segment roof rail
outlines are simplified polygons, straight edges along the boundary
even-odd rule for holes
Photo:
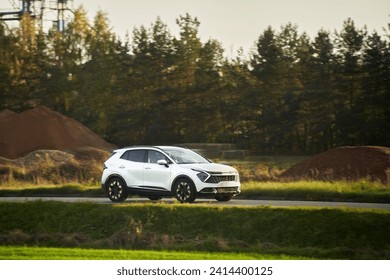
[[[139,148],[153,148],[161,150],[163,150],[157,146],[151,145],[134,145],[132,146],[127,146],[116,149],[116,150],[121,149]]]

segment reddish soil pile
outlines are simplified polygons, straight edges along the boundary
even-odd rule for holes
[[[108,143],[103,139],[82,124],[73,119],[52,111],[45,107],[41,106],[31,109],[20,114],[7,110],[0,112],[0,156],[12,159],[23,156],[33,151],[45,149],[56,150],[74,150],[83,147],[91,147],[104,150],[109,150],[113,148],[113,145]]]
[[[361,146],[353,147],[347,146],[337,148],[320,154],[305,160],[290,168],[281,175],[281,179],[292,180],[308,179],[311,180],[349,180],[354,181],[362,179],[367,179],[375,181],[380,181],[385,184],[390,182],[390,147],[368,146]]]

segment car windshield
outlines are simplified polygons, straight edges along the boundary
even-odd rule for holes
[[[182,148],[168,148],[163,150],[177,163],[180,164],[197,164],[210,163],[209,161],[200,155],[193,151],[188,149]]]

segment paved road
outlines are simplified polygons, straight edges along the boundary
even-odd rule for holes
[[[330,208],[339,207],[364,208],[379,209],[390,210],[390,204],[374,203],[362,203],[340,202],[305,201],[296,201],[274,200],[250,200],[234,199],[228,202],[220,202],[210,199],[197,199],[194,205],[231,206],[246,206],[250,207],[257,206],[264,206],[287,207],[293,206],[316,207],[326,207]],[[37,201],[35,200],[50,201],[57,201],[73,203],[78,202],[87,202],[101,204],[113,204],[108,198],[98,198],[76,197],[0,197],[0,201],[14,202]],[[134,204],[147,202],[151,202],[150,200],[142,198],[130,198],[122,204]],[[178,203],[175,199],[166,198],[154,203]]]

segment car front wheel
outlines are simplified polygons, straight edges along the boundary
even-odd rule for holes
[[[107,194],[110,200],[114,202],[122,202],[126,200],[127,198],[126,186],[124,182],[120,178],[114,177],[116,178],[112,178],[108,181],[107,188]]]
[[[177,200],[182,203],[191,203],[195,201],[196,197],[196,190],[194,185],[193,182],[188,179],[184,178],[179,178],[175,183],[173,189],[174,194]]]

